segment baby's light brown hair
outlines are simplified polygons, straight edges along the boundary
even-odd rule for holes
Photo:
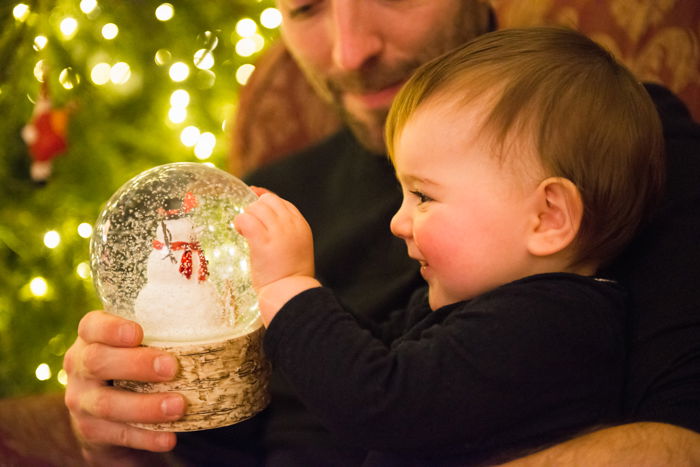
[[[389,154],[393,161],[393,148],[406,123],[421,105],[430,99],[452,99],[455,104],[466,106],[484,96],[494,95],[492,108],[481,122],[480,133],[492,143],[495,157],[518,157],[507,152],[511,138],[526,138],[544,168],[546,177],[563,177],[572,181],[580,192],[585,210],[574,246],[576,263],[592,261],[602,265],[617,255],[651,213],[661,197],[665,176],[662,129],[656,109],[645,89],[625,67],[616,61],[612,55],[587,37],[569,29],[542,27],[525,29],[506,29],[486,34],[420,67],[397,95],[387,117],[386,138]]]

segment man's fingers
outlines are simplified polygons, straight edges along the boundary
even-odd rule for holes
[[[186,408],[185,398],[181,394],[173,393],[160,393],[146,394],[127,391],[108,386],[102,386],[86,393],[79,401],[80,412],[88,415],[88,418],[96,418],[114,422],[156,423],[177,420],[183,415]]]
[[[96,342],[111,346],[120,347],[133,347],[139,345],[143,338],[143,331],[140,325],[135,322],[109,314],[103,311],[91,311],[81,319],[78,330],[78,334],[85,342],[90,343]]]
[[[126,424],[89,417],[85,417],[74,421],[75,427],[80,435],[81,441],[91,446],[85,448],[86,454],[98,457],[98,453],[110,450],[117,446],[157,452],[164,452],[172,450],[176,443],[176,434],[169,432],[158,432],[134,427]]]
[[[175,357],[167,353],[152,347],[121,348],[98,344],[88,344],[80,349],[82,355],[76,357],[71,354],[72,365],[80,365],[74,370],[89,379],[106,380],[122,379],[149,382],[158,382],[171,380],[178,372],[178,363]]]

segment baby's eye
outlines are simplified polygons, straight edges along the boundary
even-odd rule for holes
[[[423,204],[424,203],[432,200],[431,198],[420,191],[416,190],[411,191],[411,192],[414,196],[418,198],[419,202],[419,204]]]

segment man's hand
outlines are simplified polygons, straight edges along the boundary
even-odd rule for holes
[[[578,437],[536,453],[499,466],[502,467],[528,467],[551,466],[573,467],[596,466],[624,467],[628,466],[651,467],[660,466],[691,467],[700,465],[700,434],[680,427],[662,423],[640,422],[603,429]]]
[[[307,222],[294,205],[272,193],[258,189],[256,193],[260,194],[260,198],[246,208],[245,212],[236,217],[235,226],[239,233],[247,238],[250,247],[251,263],[251,271],[253,286],[258,294],[263,322],[267,325],[283,305],[292,297],[303,291],[320,285],[314,278],[313,240],[311,230]]]
[[[143,337],[142,328],[136,323],[99,311],[92,311],[81,320],[76,341],[67,352],[64,361],[64,368],[68,375],[65,400],[70,413],[72,426],[83,446],[83,451],[87,460],[98,465],[137,465],[144,454],[126,448],[159,452],[169,451],[176,445],[175,433],[149,431],[130,426],[128,422],[141,422],[150,423],[176,420],[184,414],[185,400],[180,394],[140,394],[122,390],[108,385],[108,380],[119,379],[158,382],[171,380],[177,373],[178,366],[176,358],[155,348],[139,347]]]

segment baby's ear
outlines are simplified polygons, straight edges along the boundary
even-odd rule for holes
[[[572,244],[578,233],[583,215],[583,203],[578,189],[575,184],[566,178],[556,177],[550,177],[541,182],[536,190],[532,223],[527,242],[528,251],[535,256],[546,256],[555,254],[565,249]]]

